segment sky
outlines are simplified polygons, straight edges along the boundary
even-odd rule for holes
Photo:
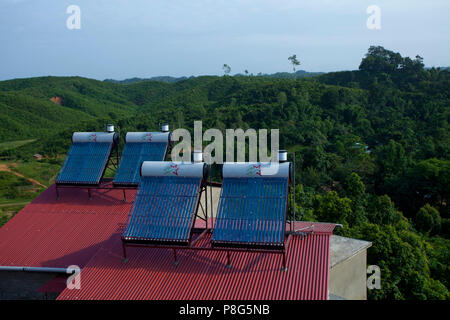
[[[80,76],[97,79],[124,79],[133,77],[218,75],[223,74],[222,66],[226,63],[232,68],[231,73],[272,73],[292,70],[287,58],[295,53],[302,64],[298,69],[314,72],[324,72],[356,69],[370,45],[380,45],[406,56],[414,57],[418,54],[423,57],[426,66],[450,66],[450,1],[444,0],[191,0],[0,0],[0,80],[41,76]],[[366,11],[371,4],[380,8],[380,29],[368,29],[366,22],[372,14]],[[68,29],[67,21],[74,22],[66,8],[74,4],[80,8],[80,29]]]

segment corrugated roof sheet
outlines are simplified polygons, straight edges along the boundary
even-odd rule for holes
[[[335,226],[330,224],[316,224],[315,233],[303,239],[298,236],[292,238],[287,252],[288,270],[282,271],[282,258],[280,254],[247,252],[231,252],[231,268],[227,267],[226,251],[210,251],[177,250],[179,265],[174,265],[172,250],[161,248],[127,248],[128,260],[125,264],[123,260],[119,229],[97,253],[81,272],[81,290],[64,290],[57,299],[63,300],[90,299],[104,299],[197,300],[220,300],[249,299],[254,300],[303,299],[328,299],[329,249],[330,235]],[[206,237],[199,241],[198,246],[209,246],[210,237]],[[309,223],[296,223],[297,228],[307,226]]]
[[[110,238],[119,225],[125,223],[131,206],[130,202],[124,204],[122,190],[92,190],[92,200],[88,200],[87,191],[82,189],[60,189],[61,199],[56,201],[55,189],[53,185],[17,214],[0,229],[0,265],[7,266],[57,267],[64,268],[73,265],[84,266],[87,262],[98,250],[104,242]],[[130,199],[134,198],[135,190],[127,190],[127,195]]]
[[[64,290],[59,299],[270,299],[328,299],[329,241],[335,225],[315,223],[315,233],[304,239],[292,237],[287,254],[288,271],[281,271],[282,258],[279,254],[263,253],[231,252],[231,268],[226,267],[226,252],[177,250],[179,265],[175,268],[172,250],[160,248],[137,248],[131,247],[127,249],[128,262],[123,264],[121,236],[131,205],[122,201],[122,190],[92,190],[92,200],[88,200],[87,191],[82,189],[61,189],[61,200],[56,200],[55,189],[53,185],[0,229],[0,265],[6,266],[65,267],[77,265],[83,268],[81,275],[81,290]],[[210,240],[209,235],[196,243],[200,246],[208,246]],[[128,199],[134,199],[134,190],[127,190]],[[306,222],[296,222],[296,228],[308,226]]]

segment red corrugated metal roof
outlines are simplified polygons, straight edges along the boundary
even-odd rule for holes
[[[67,279],[67,275],[58,275],[43,285],[39,288],[38,287],[37,292],[55,293],[59,293],[63,291],[66,287]]]
[[[129,260],[125,265],[122,261],[122,248],[120,234],[126,221],[135,193],[132,189],[127,191],[128,203],[122,202],[122,190],[92,190],[92,200],[88,200],[87,191],[80,189],[60,189],[61,199],[57,200],[53,185],[0,229],[0,265],[7,266],[57,267],[65,268],[73,264],[83,268],[81,275],[81,290],[64,290],[59,299],[271,299],[328,299],[329,241],[335,225],[315,223],[315,233],[304,239],[292,237],[287,254],[288,271],[281,271],[282,259],[279,254],[233,252],[231,268],[226,268],[226,252],[178,250],[179,266],[174,267],[172,250],[157,248],[127,248]],[[210,238],[206,237],[197,244],[207,247]],[[311,223],[296,223],[296,228],[303,228]]]
[[[61,200],[56,200],[55,188],[52,186],[17,214],[5,225],[0,230],[0,266],[9,266],[57,267],[65,268],[71,265],[76,265],[83,267],[102,245],[117,229],[119,224],[124,224],[131,206],[130,199],[134,198],[135,190],[127,190],[128,204],[122,201],[122,190],[92,190],[92,200],[88,200],[87,191],[80,189],[60,189]]]
[[[292,238],[287,253],[288,271],[282,271],[282,258],[280,254],[262,253],[232,252],[231,268],[227,268],[226,252],[181,250],[177,251],[179,264],[175,267],[172,250],[161,248],[127,248],[128,261],[123,263],[120,232],[115,233],[107,243],[102,247],[81,272],[81,290],[64,290],[58,299],[64,300],[81,299],[142,299],[169,300],[173,299],[206,300],[260,299],[264,300],[293,299],[328,299],[329,243],[334,224],[316,224],[315,233],[303,239],[297,236]],[[211,237],[205,237],[199,245],[207,246]],[[296,223],[297,228],[307,226],[309,223]]]

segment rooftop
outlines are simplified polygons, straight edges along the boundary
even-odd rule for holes
[[[282,271],[282,259],[281,254],[245,252],[231,252],[231,266],[227,266],[226,252],[183,250],[177,251],[179,264],[175,266],[172,250],[164,248],[127,248],[128,261],[124,263],[119,230],[112,236],[86,265],[81,274],[82,285],[80,290],[64,290],[58,298],[62,300],[83,299],[138,299],[161,300],[173,299],[200,300],[222,300],[245,299],[269,300],[282,299],[328,299],[329,245],[330,238],[334,225],[324,224],[316,225],[316,233],[303,239],[298,236],[293,237],[287,251],[287,271]],[[198,242],[198,246],[209,247],[210,238],[207,236]],[[297,228],[306,226],[312,223],[296,223]]]
[[[78,189],[60,189],[60,200],[56,200],[55,186],[53,185],[18,213],[6,224],[0,230],[0,266],[48,267],[59,268],[66,268],[71,265],[84,266],[117,229],[121,225],[125,224],[132,202],[122,202],[122,190],[92,190],[92,200],[88,200],[87,190]],[[135,190],[127,190],[127,195],[131,200],[134,196]]]
[[[330,244],[330,268],[351,258],[363,250],[368,249],[372,244],[371,242],[350,238],[334,235],[332,234]]]
[[[64,290],[58,299],[269,299],[328,299],[329,256],[330,240],[335,224],[296,222],[295,229],[315,224],[315,233],[304,238],[293,236],[287,251],[287,271],[282,271],[282,255],[263,252],[231,252],[231,267],[226,265],[226,252],[212,251],[178,250],[179,266],[174,266],[172,250],[164,248],[127,248],[128,261],[123,263],[121,236],[135,195],[135,190],[127,190],[127,202],[123,201],[122,189],[92,190],[92,200],[88,200],[87,190],[64,188],[60,190],[60,200],[56,200],[55,186],[51,186],[0,229],[0,266],[22,266],[60,268],[77,265],[82,268],[81,277],[82,285],[80,290]],[[198,246],[209,247],[210,234],[197,242]],[[201,227],[199,220],[196,226]]]

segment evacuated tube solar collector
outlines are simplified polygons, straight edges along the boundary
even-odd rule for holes
[[[191,234],[197,215],[201,194],[208,175],[208,165],[202,162],[196,163],[168,162],[158,161],[144,161],[140,169],[141,179],[133,207],[132,206],[125,230],[122,236],[125,256],[125,245],[142,244],[188,246],[190,242]]]
[[[125,139],[126,143],[122,155],[120,163],[113,182],[117,186],[137,186],[140,180],[140,170],[141,166],[144,161],[164,161],[170,142],[170,132],[127,132]]]
[[[63,185],[98,185],[103,175],[112,152],[113,147],[116,146],[119,140],[119,135],[114,132],[75,132],[72,136],[72,145],[63,164],[56,180],[56,184]]]
[[[287,162],[260,163],[255,162],[251,163],[224,163],[222,172],[223,178],[222,191],[219,202],[215,226],[212,238],[212,246],[219,247],[256,248],[264,249],[284,250],[285,231],[288,197],[288,188],[293,174],[291,164]]]

